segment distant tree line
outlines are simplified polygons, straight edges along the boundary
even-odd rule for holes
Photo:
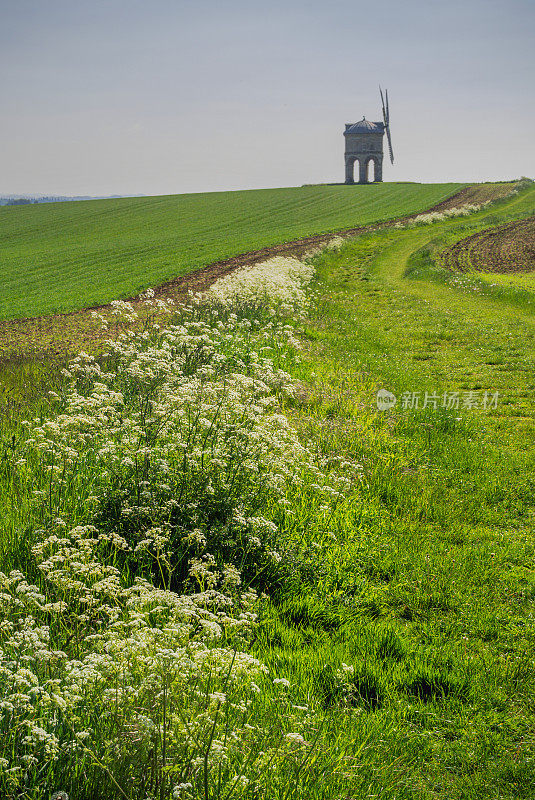
[[[78,201],[96,199],[117,199],[126,195],[117,195],[97,196],[40,196],[36,197],[4,196],[0,196],[0,206],[14,206],[31,204],[55,202],[59,202]],[[138,194],[125,196],[142,197],[146,195]]]
[[[13,197],[5,196],[0,198],[0,205],[7,206],[14,206],[52,202],[63,202],[71,200],[86,199],[90,198],[80,197],[49,196],[31,197]]]
[[[33,204],[38,202],[38,199],[28,198],[19,198],[17,199],[7,199],[4,204],[9,206],[18,205]]]

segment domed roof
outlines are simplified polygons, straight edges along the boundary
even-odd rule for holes
[[[363,119],[358,122],[346,127],[345,133],[349,134],[354,133],[383,133],[384,129],[384,124],[381,122],[373,122],[366,120],[364,116]]]

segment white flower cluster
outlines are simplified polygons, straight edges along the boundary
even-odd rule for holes
[[[2,647],[0,653],[0,721],[4,754],[0,764],[0,784],[14,788],[24,782],[32,768],[85,751],[88,739],[95,740],[95,725],[104,739],[117,744],[127,731],[138,749],[149,749],[162,733],[161,720],[163,695],[165,691],[167,730],[171,732],[175,755],[195,778],[204,759],[187,757],[193,742],[206,741],[208,729],[222,730],[233,720],[233,738],[212,748],[209,765],[235,760],[237,744],[251,739],[250,732],[242,726],[266,667],[249,655],[218,644],[230,631],[250,625],[255,618],[250,608],[254,596],[242,596],[240,604],[216,592],[182,595],[157,588],[138,578],[132,587],[117,591],[113,611],[106,627],[96,627],[95,602],[83,629],[81,616],[73,615],[69,602],[69,584],[55,583],[57,595],[63,592],[66,601],[54,609],[51,625],[43,625],[44,597],[18,573],[0,574]],[[77,642],[77,658],[51,647],[51,627],[74,625],[84,634]],[[213,726],[215,708],[225,704],[225,713],[218,726]]]
[[[431,224],[435,222],[443,221],[447,219],[462,216],[466,216],[479,211],[491,204],[492,201],[488,200],[480,204],[465,204],[459,207],[449,208],[442,211],[434,211],[417,215],[414,219],[410,220],[408,224],[412,226],[422,224]],[[400,223],[395,227],[401,227]]]
[[[217,280],[202,296],[202,301],[226,307],[240,308],[245,305],[257,307],[269,306],[283,313],[303,313],[309,305],[305,287],[310,283],[314,273],[313,267],[309,264],[292,257],[277,256],[264,262],[254,264],[242,270],[234,272]]]
[[[259,326],[230,314],[224,321],[215,314],[210,323],[199,319],[194,317],[158,330],[154,338],[128,332],[109,344],[113,368],[102,369],[95,359],[85,354],[74,360],[66,374],[68,385],[58,416],[32,427],[29,442],[42,459],[41,486],[36,486],[36,502],[42,503],[42,492],[48,491],[49,503],[60,507],[64,496],[86,494],[102,516],[112,497],[114,502],[114,525],[99,526],[99,534],[131,558],[153,560],[171,575],[181,558],[183,579],[188,558],[214,553],[220,566],[232,562],[232,551],[242,564],[281,560],[272,546],[278,528],[257,515],[269,496],[272,505],[283,501],[288,482],[298,485],[305,469],[321,484],[324,480],[313,453],[303,447],[288,420],[277,407],[277,393],[295,391],[290,376],[262,353],[273,350],[282,362],[294,334],[284,326]],[[83,596],[81,567],[74,567],[71,589]],[[55,574],[56,562],[46,561],[49,579]],[[110,584],[111,573],[98,577]],[[191,576],[199,583],[199,569]],[[74,563],[70,552],[66,562]],[[220,548],[223,539],[230,543]]]
[[[294,329],[275,316],[266,323],[265,311],[302,313],[313,268],[294,259],[275,259],[219,281],[203,301],[197,298],[162,325],[162,314],[138,330],[128,330],[107,343],[109,352],[100,362],[83,352],[65,369],[65,392],[52,398],[58,407],[56,416],[27,423],[26,458],[14,460],[13,473],[20,486],[33,486],[34,512],[42,527],[35,532],[33,571],[42,577],[38,588],[20,572],[0,573],[0,790],[10,796],[58,762],[65,772],[80,753],[98,753],[99,764],[123,764],[127,774],[144,774],[153,753],[167,752],[165,779],[176,796],[204,784],[214,769],[229,792],[248,783],[244,764],[258,781],[271,753],[258,750],[265,732],[255,718],[255,703],[262,700],[265,666],[244,651],[255,618],[256,592],[241,589],[257,576],[280,568],[279,529],[275,519],[289,513],[286,491],[307,482],[325,513],[350,483],[346,478],[328,482],[313,451],[303,445],[278,406],[278,397],[296,390],[284,366],[295,350]],[[263,303],[259,317],[239,318],[232,308]],[[279,747],[305,743],[300,733],[283,734],[281,728]],[[132,305],[116,303],[113,312],[136,319]],[[284,717],[294,729],[305,708]],[[288,680],[268,684],[288,688]],[[279,702],[287,708],[285,692]]]
[[[333,250],[338,250],[345,244],[345,240],[342,236],[338,235],[331,239],[324,245],[324,249]]]

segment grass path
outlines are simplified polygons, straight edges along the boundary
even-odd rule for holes
[[[395,244],[385,250],[378,258],[376,264],[377,273],[388,279],[390,283],[401,284],[407,265],[407,260],[414,251],[436,237],[439,231],[451,229],[463,231],[462,238],[464,238],[464,226],[457,221],[453,220],[439,225],[435,224],[430,227],[424,227],[415,229],[412,234],[399,237]],[[507,201],[506,207],[508,215],[522,215],[535,211],[535,191],[531,190]],[[476,214],[471,219],[472,224],[476,219],[481,227],[494,224],[496,217],[496,211],[494,207]],[[431,293],[427,284],[423,283],[419,290],[427,290],[427,293],[433,296],[438,296],[435,288]],[[446,292],[443,297],[448,297],[451,302],[451,294]],[[404,284],[405,290],[410,290],[409,286]]]
[[[510,377],[522,377],[528,386],[535,375],[535,317],[531,308],[508,303],[498,294],[482,294],[477,283],[458,289],[427,280],[409,279],[407,275],[413,254],[439,236],[441,231],[434,228],[408,231],[377,256],[372,270],[374,278],[391,291],[402,293],[416,304],[421,321],[428,319],[427,338],[431,337],[434,327],[437,335],[430,358],[435,370],[442,364],[441,379],[447,379],[448,372],[458,384],[470,389],[470,384],[488,385],[488,389],[516,394],[515,416],[522,414],[521,408],[531,418],[534,407],[523,402],[527,397],[523,387],[511,385]],[[531,191],[507,203],[507,214],[520,214],[535,208],[535,193]],[[480,214],[471,223],[483,227],[495,218],[495,212],[491,210]],[[460,226],[450,222],[442,225],[443,231],[454,231]],[[441,337],[445,337],[447,348],[437,346]],[[452,364],[452,352],[456,353],[456,362]],[[445,324],[444,314],[452,320]],[[470,380],[477,374],[478,381]]]
[[[298,374],[311,391],[291,409],[296,424],[330,456],[357,458],[363,465],[362,487],[356,498],[342,503],[330,520],[318,520],[300,509],[304,539],[295,544],[311,571],[302,570],[293,587],[273,603],[259,652],[293,682],[295,703],[320,694],[328,712],[336,753],[354,754],[359,768],[346,768],[347,797],[456,799],[529,798],[535,793],[535,744],[532,721],[535,715],[535,536],[535,412],[534,313],[502,297],[410,276],[411,258],[432,240],[461,238],[469,227],[488,225],[491,216],[523,213],[533,205],[533,191],[490,213],[420,228],[373,233],[348,242],[340,251],[318,257],[317,303],[305,330],[306,347]],[[461,392],[459,409],[421,408],[425,392]],[[463,408],[463,397],[472,391],[480,404],[485,391],[500,393],[496,409]],[[380,386],[395,392],[399,403],[389,412],[377,412],[374,393]],[[402,408],[403,392],[419,392],[420,409]],[[317,797],[339,797],[319,790]]]
[[[269,232],[253,233],[257,242],[263,242],[266,237],[280,237],[285,225],[292,223],[294,232],[328,229],[334,208],[339,223],[358,220],[380,227],[390,223],[375,221],[391,207],[393,197],[399,198],[399,187],[380,189],[372,202],[365,186],[354,195],[340,194],[344,187],[332,187],[310,193],[308,189],[317,187],[304,187],[302,191],[279,190],[267,194],[229,193],[230,215],[234,213],[235,204],[253,205],[257,223],[272,214]],[[2,293],[0,289],[0,364],[38,358],[62,359],[75,354],[81,349],[97,351],[103,340],[100,324],[93,319],[91,306],[67,313],[49,314],[28,319],[29,309],[22,319],[1,319]],[[24,219],[14,219],[18,224],[12,238],[9,233],[3,237],[10,246],[20,239],[27,247],[39,249],[45,240],[47,258],[54,260],[57,256],[57,248],[49,229],[56,230],[60,240],[72,224],[71,232],[76,238],[80,217],[88,227],[87,256],[102,237],[115,241],[116,252],[112,259],[108,279],[113,283],[117,278],[113,265],[115,255],[120,254],[132,220],[141,209],[105,206],[87,210],[72,209],[58,218],[58,208],[34,221],[34,228],[24,226]],[[202,291],[218,277],[242,266],[280,254],[294,254],[298,256],[310,248],[331,238],[331,233],[304,236],[216,261],[200,269],[186,269],[184,274],[156,287],[157,295],[183,303],[189,290]],[[170,197],[142,207],[152,217],[159,236],[149,246],[156,259],[162,247],[168,247],[174,234],[169,215],[177,198]],[[449,196],[442,204],[480,202],[511,190],[512,184],[478,184]],[[193,245],[208,216],[211,225],[210,199],[202,206],[200,198],[192,208],[203,209],[202,220],[197,220],[200,230],[193,228],[175,242],[175,261],[177,265]],[[417,199],[437,197],[437,187],[413,187],[404,190],[402,199],[396,207],[397,215],[413,207]],[[61,290],[62,280],[70,281],[68,264],[60,264],[52,274],[53,292],[68,296]],[[277,199],[277,206],[260,209],[254,206],[262,198]],[[223,231],[210,227],[210,238],[222,245]],[[8,279],[2,288],[8,304],[14,300]],[[41,292],[47,293],[51,287],[41,283],[38,277],[35,288],[42,303]],[[250,218],[240,218],[241,234],[255,221],[254,215]],[[24,293],[16,298],[17,303],[26,303],[28,295]],[[130,231],[133,247],[141,234]],[[5,220],[0,219],[0,253],[1,257],[2,221],[6,232]],[[93,272],[89,284],[83,288],[90,291],[95,279]],[[350,202],[343,208],[339,202],[349,197]],[[307,217],[309,206],[317,216]],[[325,219],[320,222],[317,217],[321,209]],[[139,311],[140,302],[129,299]],[[143,218],[141,229],[145,229],[147,221]],[[357,227],[361,232],[371,225]],[[17,281],[24,278],[17,272]],[[218,198],[211,198],[212,205]]]

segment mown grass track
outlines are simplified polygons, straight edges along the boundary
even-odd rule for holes
[[[404,230],[378,231],[350,240],[338,251],[318,256],[317,303],[305,330],[305,351],[298,375],[308,390],[292,409],[295,423],[329,455],[356,458],[364,465],[361,497],[343,504],[323,527],[302,506],[297,510],[307,533],[300,545],[306,559],[290,591],[283,592],[266,619],[259,653],[292,682],[294,703],[319,694],[330,712],[333,731],[329,753],[357,753],[353,767],[345,770],[345,795],[325,788],[332,778],[319,780],[314,798],[377,797],[393,800],[471,800],[532,798],[535,788],[533,721],[535,706],[533,613],[535,590],[533,519],[535,420],[534,310],[498,291],[483,294],[477,284],[442,284],[426,271],[411,269],[411,260],[435,241],[443,246],[479,227],[533,211],[535,196],[533,189],[499,207],[470,217]],[[421,407],[426,393],[460,392],[460,408]],[[480,404],[485,391],[500,393],[496,410],[463,407],[463,396],[472,391]],[[374,393],[384,386],[399,398],[391,412],[377,412]],[[403,393],[417,393],[419,408],[403,408]],[[338,678],[344,663],[352,670],[349,680]]]
[[[314,234],[329,232],[394,218],[423,210],[446,199],[466,184],[383,184],[363,186],[322,186],[61,203],[0,208],[0,319],[28,317],[75,310],[135,295],[140,291],[196,270],[210,263],[244,252]]]

